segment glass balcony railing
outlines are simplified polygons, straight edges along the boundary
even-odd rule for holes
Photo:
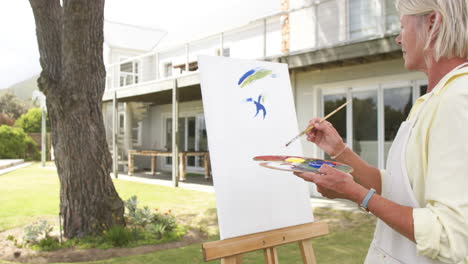
[[[124,87],[140,85],[190,74],[198,70],[197,61],[197,55],[221,55],[244,59],[265,59],[283,56],[289,53],[298,53],[355,42],[382,37],[398,33],[399,27],[399,18],[391,0],[322,0],[306,6],[294,8],[286,12],[282,12],[258,19],[245,25],[169,48],[157,49],[149,53],[112,64],[107,65],[106,90],[113,90]],[[289,51],[285,53],[281,50],[284,39],[288,42]],[[287,30],[283,30],[284,25],[289,25]]]

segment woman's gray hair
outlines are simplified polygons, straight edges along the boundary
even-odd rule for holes
[[[425,36],[426,42],[425,49],[428,50],[431,41],[434,41],[433,52],[434,50],[434,58],[436,61],[443,57],[451,58],[452,57],[459,57],[468,59],[468,0],[396,0],[396,7],[400,15],[426,15],[432,12],[436,12],[438,18],[434,23],[431,30],[427,36]]]

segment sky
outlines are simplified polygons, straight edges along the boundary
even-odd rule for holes
[[[168,32],[164,42],[171,42],[188,41],[200,36],[209,35],[230,28],[243,25],[254,19],[280,11],[280,0],[160,0],[107,0],[105,4],[105,20],[162,29]],[[4,4],[0,17],[0,41],[1,45],[0,54],[0,89],[7,88],[12,85],[40,73],[39,56],[35,31],[35,24],[32,10],[27,0],[14,0]]]

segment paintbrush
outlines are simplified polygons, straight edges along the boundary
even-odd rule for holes
[[[305,134],[309,131],[314,128],[314,125],[308,126],[305,130],[300,133],[295,137],[289,141],[286,145],[287,148],[293,141],[294,141],[300,137]],[[333,115],[341,109],[351,102],[351,100],[350,100],[345,103],[337,108],[326,116],[319,121],[320,123],[327,119]]]

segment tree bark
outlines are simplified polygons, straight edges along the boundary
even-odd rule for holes
[[[55,151],[56,163],[60,181],[60,212],[64,220],[64,236],[70,238],[98,234],[114,225],[125,225],[123,216],[124,206],[114,187],[110,174],[111,168],[111,157],[106,140],[101,107],[102,96],[105,88],[105,69],[103,61],[103,26],[104,0],[63,0],[63,7],[58,0],[30,0],[35,19],[42,71],[38,81],[39,89],[46,95],[48,112],[52,133],[52,143]]]

